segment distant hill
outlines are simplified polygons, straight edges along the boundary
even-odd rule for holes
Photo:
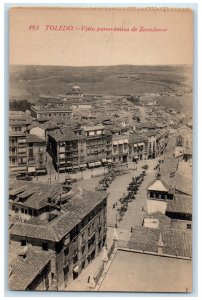
[[[192,75],[192,71],[191,67],[186,65],[168,66],[137,66],[129,65],[107,66],[79,67],[57,66],[35,66],[31,65],[27,66],[13,65],[10,68],[10,99],[37,99],[39,94],[53,94],[51,95],[64,94],[71,89],[72,85],[76,83],[80,86],[83,93],[90,93],[116,95],[141,95],[145,93],[151,93],[155,92],[164,93],[176,92],[180,89],[191,89]],[[165,105],[178,106],[183,110],[182,103],[184,97],[177,97],[173,100],[163,97],[162,100]],[[186,96],[186,101],[183,105],[186,110],[192,107],[191,95]]]

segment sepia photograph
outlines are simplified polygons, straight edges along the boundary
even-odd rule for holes
[[[193,13],[191,9],[159,8],[117,8],[13,7],[9,12],[9,150],[8,233],[8,290],[15,291],[109,292],[192,293],[192,165],[193,95]]]

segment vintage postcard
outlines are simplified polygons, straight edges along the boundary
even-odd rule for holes
[[[193,13],[191,9],[154,8],[64,8],[17,7],[10,9],[9,20],[9,165],[9,234],[8,289],[25,291],[78,291],[171,292],[192,293],[192,91],[193,39]]]

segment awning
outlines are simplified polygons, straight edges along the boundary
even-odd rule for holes
[[[134,144],[134,147],[137,147],[137,144]]]
[[[101,166],[101,162],[99,161],[98,161],[94,163],[94,166]]]
[[[124,143],[128,143],[128,140],[126,139],[123,140]]]
[[[118,144],[123,144],[124,142],[124,140],[120,140],[119,139]]]
[[[78,166],[81,168],[86,168],[88,166],[86,164],[82,164]]]
[[[79,266],[75,266],[73,269],[74,272],[78,273],[79,271]]]
[[[34,166],[30,166],[32,167],[28,167],[28,172],[31,172],[29,173],[34,172],[36,171],[36,167]]]
[[[59,154],[60,159],[61,158],[65,158],[65,154]]]
[[[94,167],[95,165],[95,163],[88,163],[88,167]]]
[[[141,146],[144,146],[144,143],[141,143]]]
[[[102,161],[103,163],[108,161],[105,159],[107,158],[103,158]]]
[[[46,173],[48,171],[45,169],[36,169],[36,172],[39,173]]]
[[[13,171],[21,171],[19,172],[24,171],[26,171],[26,167],[22,167],[18,166],[20,167],[14,167],[10,168],[11,173]]]
[[[139,158],[136,154],[135,159],[139,159]]]
[[[60,164],[65,164],[65,161],[60,161]]]
[[[138,143],[138,146],[141,146],[142,143]]]
[[[112,163],[112,159],[107,159],[108,163]]]
[[[79,166],[73,166],[73,169],[79,169]]]
[[[118,141],[112,141],[112,145],[118,146],[116,145],[118,145]]]
[[[59,171],[65,170],[65,167],[61,167],[60,166]]]

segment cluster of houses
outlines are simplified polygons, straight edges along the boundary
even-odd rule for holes
[[[10,115],[9,132],[9,165],[11,174],[34,175],[42,175],[47,173],[47,153],[51,156],[54,167],[57,172],[65,172],[81,170],[90,167],[98,167],[105,164],[135,162],[146,159],[153,159],[163,154],[166,147],[169,135],[168,130],[161,129],[161,130],[148,129],[146,132],[141,130],[134,130],[127,124],[122,125],[114,122],[109,123],[106,121],[83,124],[79,124],[70,118],[66,123],[60,122],[55,122],[50,120],[42,123],[32,117],[22,113]]]
[[[169,126],[160,128],[151,123],[135,125],[127,121],[126,115],[121,113],[117,117],[117,108],[113,106],[110,99],[104,99],[106,106],[107,115],[100,111],[92,101],[103,105],[103,99],[99,99],[99,95],[88,95],[91,103],[85,102],[79,86],[75,85],[71,94],[61,95],[57,97],[48,97],[42,94],[38,103],[31,106],[28,113],[18,111],[10,112],[9,121],[9,165],[10,177],[14,176],[15,180],[10,180],[9,191],[9,289],[14,290],[64,290],[70,281],[77,278],[84,268],[98,255],[106,244],[107,226],[107,193],[98,191],[89,191],[76,186],[72,187],[67,184],[47,184],[25,180],[17,180],[21,176],[35,176],[47,174],[49,165],[48,160],[57,172],[76,172],[80,170],[119,163],[137,162],[143,160],[159,158],[157,177],[147,188],[147,207],[143,219],[142,225],[133,228],[130,239],[122,244],[118,241],[117,251],[113,262],[99,290],[124,290],[126,286],[131,292],[134,288],[134,276],[143,277],[152,272],[148,267],[153,266],[152,257],[155,256],[157,268],[152,271],[157,279],[166,269],[164,281],[171,280],[170,276],[174,271],[173,260],[177,260],[180,265],[181,273],[185,273],[191,261],[192,201],[192,165],[191,130],[186,127],[179,133],[170,135]],[[180,291],[190,291],[189,280],[184,280],[181,288],[182,279],[175,278],[172,284],[177,284]],[[137,273],[137,267],[138,261],[142,261],[142,268]],[[122,264],[127,267],[120,271]],[[116,275],[121,276],[118,281]],[[148,106],[157,104],[153,103]]]
[[[107,194],[103,192],[92,192],[76,187],[71,189],[67,186],[58,184],[51,185],[47,184],[29,182],[20,180],[16,180],[10,183],[9,192],[9,286],[10,290],[64,290],[68,282],[78,277],[81,272],[101,251],[106,242],[106,236],[107,226],[106,222],[107,210]]]

